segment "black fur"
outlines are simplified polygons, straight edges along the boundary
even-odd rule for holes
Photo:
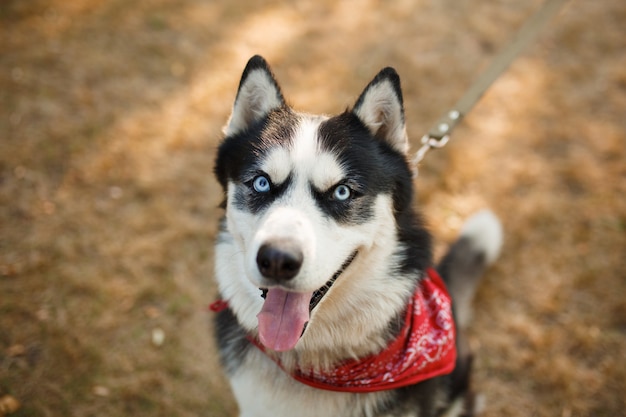
[[[414,193],[413,188],[412,173],[405,157],[384,141],[374,139],[368,129],[353,112],[345,112],[322,123],[319,130],[320,145],[323,149],[333,153],[352,176],[350,180],[357,184],[356,192],[366,200],[359,204],[358,198],[353,204],[355,215],[351,216],[348,211],[334,216],[337,221],[353,220],[359,214],[365,221],[371,214],[369,204],[377,194],[391,192],[394,203],[394,211],[400,239],[405,245],[406,251],[401,269],[403,273],[424,271],[432,262],[431,237],[425,229],[419,215],[414,211],[412,206]]]
[[[373,215],[372,204],[380,193],[389,193],[392,198],[399,243],[403,252],[399,257],[402,261],[398,268],[403,278],[418,281],[423,272],[432,264],[432,240],[419,214],[413,207],[414,193],[412,172],[405,156],[389,142],[385,128],[372,133],[358,116],[357,111],[363,104],[369,89],[384,81],[390,81],[401,108],[403,102],[398,74],[391,68],[384,68],[370,83],[358,99],[353,110],[348,110],[321,123],[318,132],[320,148],[335,155],[347,174],[341,182],[352,190],[351,198],[344,201],[333,199],[334,186],[326,190],[310,189],[311,193],[320,209],[336,222],[357,224],[367,222]],[[249,124],[246,128],[224,139],[217,153],[215,173],[226,194],[229,181],[241,185],[235,195],[235,206],[257,214],[289,189],[293,182],[291,176],[280,184],[272,184],[271,192],[260,194],[254,192],[252,187],[255,177],[264,174],[256,162],[276,146],[290,147],[300,117],[285,104],[282,94],[265,60],[257,56],[250,60],[242,75],[237,100],[242,87],[252,72],[261,69],[267,73],[283,104]],[[394,390],[390,399],[379,403],[375,415],[399,415],[419,409],[419,416],[439,416],[454,398],[466,396],[469,405],[472,399],[469,390],[471,360],[463,334],[459,333],[457,347],[459,354],[454,372],[450,375],[430,379],[415,385]],[[215,331],[221,354],[222,363],[227,373],[233,374],[252,345],[230,308],[218,313]],[[457,258],[454,250],[444,260],[439,269],[447,282]],[[389,322],[389,338],[395,337],[402,324],[403,316]],[[484,257],[474,259],[477,270],[484,266]],[[400,116],[404,122],[403,109]]]
[[[244,183],[252,180],[260,172],[255,162],[274,146],[290,146],[294,133],[293,128],[297,125],[298,117],[292,110],[285,106],[274,110],[264,117],[251,125],[245,130],[225,138],[218,149],[214,172],[225,193],[228,181],[233,181],[237,183]]]
[[[227,308],[218,313],[215,319],[215,336],[218,343],[218,348],[220,352],[220,358],[222,366],[228,374],[234,373],[243,361],[247,352],[252,346],[245,331],[239,324],[231,309]]]

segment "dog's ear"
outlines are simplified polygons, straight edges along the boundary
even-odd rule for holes
[[[232,113],[227,124],[224,129],[224,133],[228,136],[243,131],[275,109],[279,108],[285,105],[285,101],[278,85],[265,59],[259,55],[255,55],[248,62],[243,72],[239,86]]]
[[[404,154],[408,153],[408,139],[406,131],[402,95],[399,76],[393,68],[387,67],[380,71],[368,85],[358,99],[353,109],[354,114],[361,120],[375,137],[384,141],[398,151]]]

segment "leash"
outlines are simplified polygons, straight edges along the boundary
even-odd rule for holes
[[[534,40],[547,23],[560,9],[567,0],[547,0],[541,8],[524,23],[508,46],[497,55],[490,65],[451,109],[444,113],[421,140],[422,145],[413,158],[412,162],[416,178],[418,175],[418,165],[430,149],[438,149],[444,147],[449,141],[451,132],[463,118],[475,105],[487,90],[529,43]]]

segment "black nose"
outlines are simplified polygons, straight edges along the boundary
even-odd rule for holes
[[[260,273],[266,278],[278,281],[284,281],[289,280],[295,277],[301,268],[303,260],[303,256],[302,252],[296,243],[290,240],[281,240],[263,244],[258,251],[256,260]]]

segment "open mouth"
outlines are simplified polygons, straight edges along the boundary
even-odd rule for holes
[[[348,267],[356,257],[358,251],[354,251],[344,262],[325,285],[313,292],[291,292],[279,287],[261,289],[264,300],[261,310],[257,316],[258,324],[259,339],[262,345],[272,350],[281,352],[293,349],[303,335],[308,323],[312,311],[326,295],[337,279]]]
[[[356,249],[344,262],[341,266],[325,284],[320,288],[314,292],[310,300],[309,307],[309,312],[312,312],[333,285],[337,279],[348,267],[354,260],[359,252]],[[262,290],[261,296],[264,300],[266,298],[268,290],[267,288],[260,288],[261,292]]]

